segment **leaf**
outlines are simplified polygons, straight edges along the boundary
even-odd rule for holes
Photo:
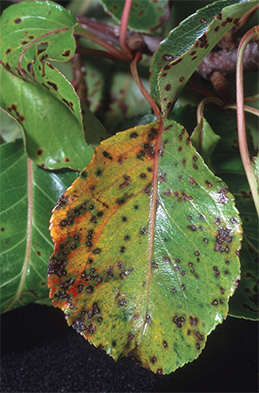
[[[90,109],[100,120],[105,128],[109,133],[113,133],[117,125],[130,119],[134,116],[147,110],[151,107],[144,98],[133,78],[129,73],[129,66],[121,63],[112,63],[104,58],[100,64],[100,59],[93,57],[87,57],[83,60],[87,71],[86,80],[89,92],[88,96],[90,101]],[[148,70],[147,57],[144,58],[140,68],[140,77],[146,88],[149,89],[148,77]]]
[[[0,112],[0,125],[1,123],[0,135],[4,142],[9,142],[13,141],[18,138],[22,138],[22,135],[21,128],[17,122],[15,122],[13,118],[4,111],[2,109]]]
[[[235,112],[223,114],[221,110],[214,109],[214,111],[206,110],[206,116],[213,125],[214,131],[221,136],[218,146],[216,148],[211,160],[212,166],[218,176],[221,176],[228,185],[231,192],[234,196],[236,201],[236,206],[238,207],[243,224],[244,237],[240,254],[241,268],[241,281],[239,282],[238,289],[233,297],[230,301],[230,315],[253,320],[258,320],[258,267],[259,257],[258,240],[259,236],[258,219],[248,183],[239,153],[236,128],[237,129],[236,117]],[[251,130],[247,122],[248,135]]]
[[[191,140],[194,146],[199,153],[200,153],[204,160],[206,164],[210,167],[210,160],[211,156],[217,145],[220,139],[220,137],[216,134],[215,134],[210,125],[205,118],[206,117],[201,116],[200,120],[197,126],[194,130],[191,136]]]
[[[255,157],[252,157],[252,167],[256,181],[257,186],[258,190],[258,196],[259,194],[259,156]]]
[[[161,104],[161,108],[165,117],[168,117],[174,104],[188,80],[203,59],[213,48],[222,37],[242,16],[253,8],[258,3],[254,1],[231,0],[220,0],[201,9],[183,21],[179,26],[172,30],[167,38],[161,42],[159,49],[155,52],[151,69],[151,75],[150,79],[151,87],[151,93],[154,99]]]
[[[231,195],[222,181],[213,175],[192,146],[185,130],[179,124],[167,120],[164,127],[157,122],[125,131],[103,142],[96,150],[93,160],[82,172],[80,176],[59,200],[53,212],[50,228],[55,247],[50,260],[48,285],[54,306],[61,308],[64,312],[68,323],[93,344],[102,348],[116,360],[123,356],[129,355],[145,367],[159,374],[168,373],[196,358],[204,347],[207,336],[227,315],[229,298],[233,293],[240,275],[238,255],[241,236],[240,220]]]
[[[25,137],[25,148],[28,155],[35,163],[49,169],[54,169],[61,168],[65,166],[75,169],[81,169],[91,160],[93,153],[93,149],[87,145],[84,139],[82,130],[74,116],[71,115],[68,109],[42,86],[28,80],[25,84],[22,79],[12,74],[0,64],[0,75],[1,87],[0,106],[5,110],[22,125]],[[59,112],[60,116],[56,116]]]
[[[2,82],[1,86],[2,94],[1,107],[9,113],[23,126],[27,153],[36,163],[50,169],[69,167],[75,169],[82,169],[92,156],[92,149],[85,144],[80,101],[73,87],[63,75],[45,59],[48,57],[56,61],[68,61],[75,53],[75,41],[73,35],[76,19],[67,11],[53,2],[35,2],[23,2],[7,8],[1,17],[1,26],[2,42],[0,55],[1,61],[5,68],[1,64]],[[105,129],[88,108],[84,108],[84,116],[88,119],[84,122],[86,139],[88,143],[96,145],[107,136]],[[102,137],[97,137],[93,144],[92,132]],[[60,119],[57,119],[56,113],[60,113]],[[69,133],[73,133],[73,137],[68,138]],[[37,125],[37,131],[35,134],[35,125]],[[73,140],[68,144],[67,139]],[[50,109],[46,115],[46,108]],[[46,47],[42,50],[43,43]],[[20,102],[22,97],[25,102]],[[22,74],[27,78],[21,78]],[[37,99],[33,98],[36,93]]]
[[[32,302],[41,301],[48,297],[47,278],[47,259],[53,246],[48,229],[48,221],[53,203],[72,181],[76,178],[77,174],[73,172],[59,173],[50,173],[39,167],[26,157],[23,146],[22,140],[0,145],[1,171],[1,219],[0,252],[1,308],[1,313]]]
[[[130,12],[128,24],[128,28],[135,30],[139,32],[150,32],[155,29],[165,24],[168,20],[170,16],[170,13],[168,5],[168,0],[144,0],[146,1],[138,0],[133,0]],[[117,0],[100,0],[106,12],[113,17],[113,19],[120,23],[125,1]]]

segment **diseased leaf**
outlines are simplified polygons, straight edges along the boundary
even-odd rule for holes
[[[233,293],[240,275],[238,255],[242,236],[239,216],[225,184],[210,171],[192,146],[184,128],[173,121],[166,120],[164,127],[157,122],[125,131],[103,142],[96,150],[93,160],[81,173],[79,177],[59,200],[50,222],[51,235],[56,245],[50,260],[48,285],[54,306],[64,309],[67,322],[93,344],[102,348],[115,359],[128,355],[144,366],[159,374],[168,373],[196,358],[204,347],[208,335],[227,315],[229,298]]]
[[[156,28],[165,24],[168,20],[170,16],[170,13],[168,5],[168,0],[133,0],[129,17],[128,28],[141,32],[150,32]],[[125,0],[100,0],[106,12],[110,15],[118,22],[120,22],[125,2]]]
[[[201,9],[183,21],[179,26],[172,30],[167,38],[161,42],[159,49],[155,52],[151,69],[151,75],[150,79],[151,87],[151,94],[160,105],[165,117],[169,117],[172,108],[188,80],[203,59],[213,48],[222,37],[242,16],[253,8],[258,3],[253,0],[249,1],[237,0],[220,0]]]
[[[220,139],[220,137],[216,134],[215,134],[210,125],[205,118],[206,117],[201,116],[200,120],[197,126],[191,136],[191,140],[193,144],[196,149],[201,155],[203,158],[206,164],[210,167],[210,160],[211,156],[217,145]]]
[[[54,202],[72,181],[76,178],[77,173],[72,172],[62,173],[50,173],[37,166],[25,155],[22,139],[17,141],[1,145],[0,149],[1,171],[0,184],[1,198],[1,212],[0,219],[1,223],[0,246],[1,313],[48,297],[47,278],[47,259],[53,247],[48,228],[48,224],[51,208]]]
[[[258,313],[259,309],[258,302],[258,267],[259,257],[258,240],[259,236],[258,219],[248,183],[239,153],[236,130],[237,128],[235,112],[222,114],[222,112],[216,109],[213,111],[206,111],[206,116],[213,125],[214,131],[221,136],[218,146],[216,148],[211,160],[212,166],[217,175],[221,176],[228,185],[229,189],[234,196],[239,210],[243,225],[244,237],[240,254],[241,268],[241,280],[234,296],[230,301],[230,315],[254,320],[258,320]],[[250,130],[247,123],[248,136]],[[253,144],[249,141],[250,146]]]
[[[45,165],[46,168],[53,169],[68,167],[79,170],[83,168],[92,155],[92,149],[85,144],[84,137],[84,132],[86,136],[86,142],[95,146],[103,139],[108,137],[105,129],[88,108],[84,108],[84,131],[83,127],[80,101],[73,87],[63,75],[45,59],[49,58],[56,61],[68,61],[75,53],[75,40],[73,34],[76,23],[76,18],[62,7],[52,2],[33,1],[35,2],[23,2],[7,8],[1,18],[1,31],[2,41],[0,52],[2,80],[1,87],[2,96],[1,103],[2,108],[14,117],[23,127],[27,154],[39,165]],[[63,144],[71,131],[74,136],[69,143]],[[91,134],[100,135],[94,140]],[[59,113],[61,121],[57,118],[56,113]],[[51,108],[46,116],[47,107]],[[37,100],[33,95],[36,91]],[[21,103],[21,97],[26,99]],[[35,134],[36,123],[38,127]],[[49,150],[50,144],[53,151]],[[69,130],[65,138],[64,134]],[[65,124],[65,129],[61,127]],[[41,154],[37,154],[40,150]]]
[[[93,149],[86,144],[81,127],[75,118],[63,104],[52,95],[42,86],[28,80],[25,82],[20,78],[9,72],[0,64],[0,106],[19,122],[23,127],[25,143],[25,148],[28,155],[35,163],[49,169],[58,169],[66,166],[75,169],[81,170],[91,160],[93,153]]]

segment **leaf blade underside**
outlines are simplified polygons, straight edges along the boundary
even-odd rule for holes
[[[92,162],[82,171],[80,176],[60,199],[53,213],[50,224],[51,233],[55,246],[50,262],[48,283],[53,304],[65,311],[67,322],[92,343],[103,348],[117,360],[122,356],[128,355],[144,366],[159,374],[168,373],[196,358],[204,347],[207,335],[226,317],[228,310],[228,299],[233,293],[240,275],[238,256],[242,234],[238,213],[233,204],[233,198],[222,181],[213,175],[193,148],[183,127],[172,121],[166,121],[161,142],[158,122],[125,131],[105,141],[97,148]]]

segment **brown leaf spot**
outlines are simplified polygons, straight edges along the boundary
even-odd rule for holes
[[[70,50],[65,51],[62,55],[64,57],[68,57],[70,54]]]

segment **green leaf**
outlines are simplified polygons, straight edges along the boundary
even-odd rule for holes
[[[59,200],[50,222],[51,233],[55,246],[50,262],[48,283],[54,306],[59,307],[65,312],[67,322],[93,344],[102,348],[115,359],[128,355],[144,366],[159,374],[168,373],[198,357],[204,347],[208,335],[227,315],[229,298],[235,291],[236,283],[240,276],[238,253],[242,236],[239,216],[226,185],[209,170],[191,144],[188,135],[182,126],[173,121],[166,120],[164,127],[158,122],[125,131],[103,142],[96,150],[93,160],[82,172],[80,176]]]
[[[168,5],[168,0],[144,0],[146,1],[138,0],[133,0],[129,17],[128,28],[135,30],[139,32],[150,32],[160,26],[164,25],[168,20],[170,16],[170,13]],[[113,19],[120,23],[125,1],[119,0],[100,0],[106,12],[113,17]]]
[[[199,153],[200,153],[204,160],[206,164],[210,167],[210,160],[211,156],[217,145],[220,139],[220,137],[216,134],[215,134],[210,125],[205,118],[206,117],[201,116],[200,120],[197,126],[191,136],[191,140],[194,146]]]
[[[12,118],[9,114],[2,110],[0,110],[0,126],[1,124],[0,135],[1,137],[4,142],[11,142],[18,138],[22,138],[22,130],[18,123]]]
[[[50,169],[69,167],[77,170],[82,169],[91,158],[93,152],[91,148],[87,146],[84,140],[84,132],[86,137],[86,142],[95,146],[103,139],[108,137],[105,129],[88,108],[84,108],[84,131],[83,127],[80,101],[73,87],[63,75],[45,59],[47,58],[63,62],[69,60],[75,53],[75,40],[73,35],[76,19],[72,14],[56,4],[51,2],[34,1],[20,3],[7,8],[1,17],[1,28],[2,42],[0,54],[1,61],[5,68],[2,72],[2,108],[10,113],[23,127],[27,153],[36,163]],[[64,133],[69,134],[73,133],[73,137],[64,137]],[[56,117],[57,112],[59,114],[61,121]],[[46,108],[51,108],[48,112],[46,117]],[[36,92],[37,100],[32,96]],[[39,126],[35,134],[35,125]],[[21,114],[27,112],[27,116]],[[8,75],[7,71],[13,73]],[[25,101],[21,102],[22,97]]]
[[[48,297],[47,278],[47,263],[49,254],[54,247],[48,230],[48,222],[53,204],[78,174],[73,172],[53,173],[43,170],[26,157],[22,140],[0,145],[1,171],[1,182],[0,186],[1,194],[1,225],[0,246],[1,252],[0,256],[1,302],[1,313],[35,301],[42,301]]]
[[[85,141],[82,129],[78,122],[66,107],[42,86],[33,82],[24,80],[9,72],[0,64],[0,81],[1,87],[0,106],[5,110],[22,125],[24,133],[25,144],[25,148],[28,155],[35,163],[49,169],[58,169],[64,167],[81,170],[91,160],[93,153],[92,147],[88,146]]]
[[[230,315],[253,320],[258,320],[258,265],[259,257],[258,240],[259,236],[258,219],[248,183],[239,153],[236,129],[237,129],[236,116],[235,112],[223,114],[218,108],[213,111],[206,110],[206,116],[213,125],[214,131],[221,136],[218,146],[216,148],[211,160],[212,166],[218,176],[219,176],[228,184],[230,192],[234,195],[236,202],[236,206],[238,207],[243,224],[244,237],[240,254],[241,268],[241,281],[239,282],[238,289],[230,302]],[[248,135],[251,130],[247,124]],[[252,145],[251,139],[249,140],[250,147]]]
[[[155,52],[151,69],[151,75],[150,79],[151,87],[151,93],[154,98],[161,106],[164,116],[168,117],[173,106],[190,77],[203,59],[213,48],[222,37],[242,16],[253,8],[257,3],[256,1],[230,0],[221,0],[202,8],[182,22],[179,26],[172,30],[167,38],[161,42],[159,49]]]

